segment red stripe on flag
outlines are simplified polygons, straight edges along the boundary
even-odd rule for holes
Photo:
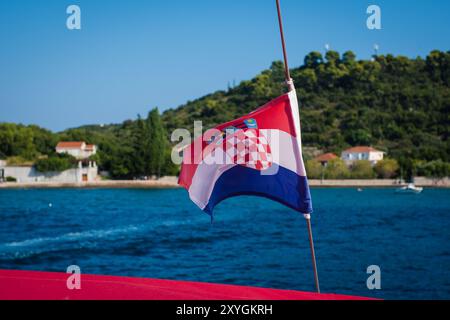
[[[292,116],[289,95],[285,94],[269,102],[252,112],[235,120],[217,126],[216,129],[223,131],[230,127],[241,128],[245,120],[252,119],[256,120],[258,130],[259,129],[277,129],[287,133],[296,138],[296,133],[293,114]],[[178,184],[189,190],[194,175],[200,162],[210,151],[204,149],[209,145],[203,141],[201,142],[202,148],[200,149],[208,152],[197,153],[193,144],[184,149],[183,161]]]

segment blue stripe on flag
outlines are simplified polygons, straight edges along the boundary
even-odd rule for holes
[[[216,182],[212,193],[208,203],[204,210],[207,214],[212,214],[214,208],[217,204],[226,199],[234,196],[245,195],[253,195],[265,197],[281,203],[293,209],[302,213],[312,213],[312,206],[310,192],[307,179],[306,177],[297,175],[296,173],[281,166],[278,166],[278,172],[274,175],[261,175],[260,171],[243,166],[238,165],[223,173]]]

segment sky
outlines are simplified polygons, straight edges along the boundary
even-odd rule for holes
[[[218,90],[224,90],[231,83],[249,79],[270,66],[272,61],[282,59],[277,20],[275,0],[69,0],[0,0],[0,122],[12,122],[38,125],[56,131],[87,124],[117,123],[143,115],[156,105],[162,111],[182,104]],[[325,44],[340,52],[352,49],[359,58],[368,59],[373,53],[374,43],[379,44],[379,54],[390,53],[412,57],[425,56],[433,49],[450,50],[450,1],[436,0],[320,0],[281,0],[290,67],[300,66],[307,52],[315,50],[325,52]],[[366,25],[367,7],[373,3],[381,8],[381,30],[369,30]],[[70,30],[66,27],[67,7],[74,4],[81,8],[81,30]]]

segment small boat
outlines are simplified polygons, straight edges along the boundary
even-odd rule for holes
[[[397,193],[401,193],[416,194],[420,193],[423,191],[423,187],[416,187],[413,183],[409,183],[408,185],[401,187],[397,189],[396,190]]]

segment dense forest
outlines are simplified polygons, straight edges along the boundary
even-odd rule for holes
[[[299,96],[303,140],[306,159],[323,152],[333,152],[339,154],[345,148],[357,145],[370,145],[386,152],[389,158],[397,160],[404,174],[449,175],[450,145],[448,138],[450,119],[450,52],[432,51],[427,57],[411,59],[403,56],[379,55],[370,60],[357,60],[354,52],[348,51],[341,55],[334,51],[328,51],[324,56],[318,52],[311,52],[304,59],[303,66],[290,70]],[[99,145],[100,150],[97,159],[102,169],[109,170],[114,177],[128,177],[143,174],[172,174],[178,170],[170,161],[169,133],[176,128],[186,128],[192,131],[194,120],[202,120],[205,128],[228,121],[247,113],[285,92],[283,66],[282,62],[274,62],[269,69],[262,72],[254,78],[224,91],[219,91],[187,103],[175,109],[169,109],[160,116],[154,109],[146,119],[128,120],[120,124],[101,126],[94,125],[71,129],[55,134],[36,126],[25,126],[10,124],[0,124],[0,158],[12,157],[12,161],[32,161],[43,155],[52,154],[57,140],[81,140]],[[159,154],[156,166],[152,159],[156,154],[155,149]],[[158,130],[152,133],[155,123]]]

